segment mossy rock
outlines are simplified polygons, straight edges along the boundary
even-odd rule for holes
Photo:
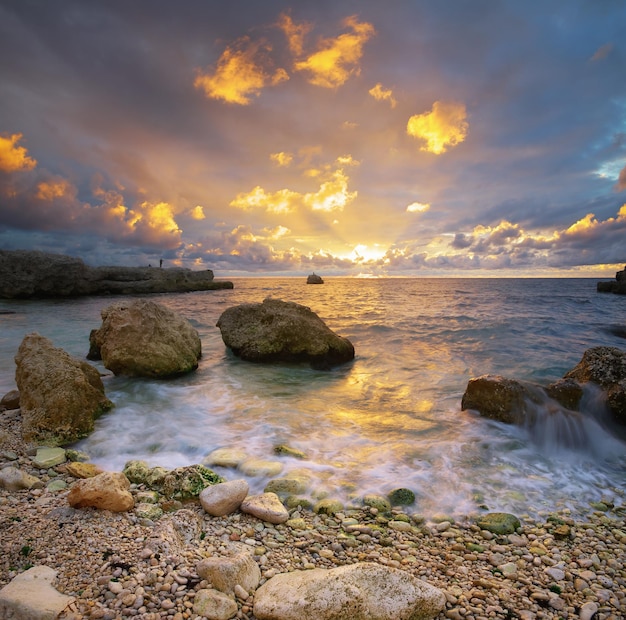
[[[298,449],[289,446],[284,444],[281,444],[274,447],[274,453],[278,455],[284,456],[288,456],[303,460],[307,458],[304,452]]]
[[[391,511],[391,505],[389,501],[385,498],[381,496],[373,494],[368,494],[363,497],[363,502],[365,505],[376,509],[380,512],[386,513]]]
[[[392,506],[397,505],[404,506],[411,505],[415,503],[416,497],[414,492],[409,489],[405,488],[398,488],[393,490],[388,494],[388,498]]]
[[[314,512],[317,514],[323,514],[332,516],[338,512],[341,512],[344,508],[343,504],[338,500],[327,498],[318,502],[314,507]]]
[[[489,531],[495,534],[500,535],[513,534],[521,525],[519,519],[514,515],[507,513],[493,512],[495,513],[488,513],[479,517],[476,521],[476,524],[480,529]]]
[[[289,495],[284,501],[285,506],[290,510],[297,508],[302,508],[306,510],[313,510],[313,505],[311,500],[305,497],[301,497],[294,495]]]

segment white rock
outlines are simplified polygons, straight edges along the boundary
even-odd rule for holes
[[[580,620],[591,620],[598,610],[598,606],[595,602],[589,601],[582,605],[580,609],[579,616]]]
[[[26,489],[43,488],[43,482],[38,478],[20,470],[20,469],[11,466],[0,470],[0,487],[10,491],[14,491]]]
[[[211,516],[224,516],[232,513],[238,509],[248,493],[249,487],[248,483],[244,480],[235,480],[209,486],[200,491],[199,500],[204,510]]]
[[[196,571],[200,577],[210,582],[215,589],[228,594],[233,594],[237,585],[249,592],[256,590],[261,578],[261,573],[259,567],[253,558],[249,549],[242,545],[230,545],[229,550],[229,555],[206,557],[197,564]]]
[[[58,572],[49,567],[41,565],[32,568],[20,574],[16,577],[0,591],[0,618],[5,618],[13,620],[52,620],[58,617],[67,607],[75,602],[74,598],[60,593],[52,585]]]
[[[228,620],[236,615],[238,610],[236,602],[224,593],[211,589],[202,589],[197,592],[194,599],[193,612],[197,615],[212,620]]]
[[[271,492],[257,495],[249,496],[243,501],[240,507],[241,511],[245,513],[250,514],[269,523],[278,524],[286,522],[289,518],[289,513],[276,494]]]
[[[318,569],[279,574],[266,582],[256,591],[253,613],[260,620],[301,620],[305,618],[314,618],[318,620],[345,618],[352,620],[425,620],[436,617],[444,608],[446,600],[443,592],[403,571],[372,563],[358,563],[328,570]]]
[[[544,572],[548,575],[555,581],[562,581],[565,577],[565,572],[559,568],[553,567],[547,567]]]

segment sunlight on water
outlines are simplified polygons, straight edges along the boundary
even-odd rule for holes
[[[586,348],[601,345],[625,347],[610,327],[623,322],[623,298],[596,295],[594,280],[357,280],[328,278],[323,286],[308,286],[300,279],[236,279],[234,290],[152,297],[188,318],[201,335],[203,355],[198,371],[175,380],[157,381],[105,376],[105,390],[117,407],[98,421],[95,433],[78,445],[103,467],[119,471],[130,458],[170,467],[198,463],[217,448],[239,448],[252,457],[281,461],[284,475],[307,469],[312,498],[326,494],[350,502],[371,492],[384,494],[397,487],[409,487],[418,495],[415,512],[465,514],[484,508],[527,513],[567,506],[575,510],[604,495],[620,495],[626,471],[625,444],[607,431],[598,394],[588,394],[586,408],[596,416],[582,416],[555,410],[550,402],[536,408],[536,423],[530,428],[505,426],[460,410],[461,397],[470,378],[486,373],[548,384],[576,365]],[[226,308],[243,302],[260,301],[269,296],[308,305],[335,331],[351,340],[356,350],[355,361],[325,373],[305,366],[259,365],[242,362],[225,349],[215,322]],[[0,302],[0,309],[16,312],[0,315],[0,392],[14,388],[14,357],[23,335],[36,330],[75,356],[85,357],[90,329],[100,326],[100,313],[113,299],[92,298],[70,301]],[[305,460],[273,454],[278,443],[304,451]],[[249,477],[252,491],[263,491],[268,477]],[[216,468],[229,480],[243,476],[238,470]]]

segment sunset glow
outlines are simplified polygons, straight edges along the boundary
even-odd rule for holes
[[[570,275],[611,276],[626,263],[626,82],[624,76],[626,6],[586,4],[573,12],[567,2],[525,9],[511,1],[455,10],[445,4],[400,3],[388,6],[368,0],[348,8],[245,0],[229,11],[225,5],[190,0],[177,7],[137,1],[123,6],[63,0],[38,6],[14,2],[0,6],[0,51],[5,59],[0,82],[0,248],[35,249],[79,256],[89,264],[164,264],[210,268],[220,275],[298,275],[313,271],[332,276]]]

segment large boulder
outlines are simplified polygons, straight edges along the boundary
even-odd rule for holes
[[[260,620],[301,620],[307,618],[322,620],[423,620],[434,618],[444,609],[446,600],[444,592],[404,571],[373,563],[362,562],[331,569],[317,569],[279,574],[268,580],[255,592],[253,614]]]
[[[89,359],[102,359],[105,366],[115,374],[138,377],[167,378],[184,374],[196,369],[201,355],[201,342],[198,333],[187,320],[162,305],[148,300],[139,299],[132,301],[123,301],[115,303],[102,310],[102,326],[90,334],[90,346]]]
[[[115,472],[104,472],[92,477],[78,480],[73,484],[67,497],[69,505],[74,508],[93,507],[104,510],[109,510],[115,512],[124,512],[134,507],[134,500],[130,490],[130,482],[123,473]]]
[[[256,362],[308,362],[315,368],[326,368],[352,360],[354,356],[354,347],[347,338],[339,336],[329,329],[319,317],[306,306],[276,299],[266,299],[261,303],[247,303],[227,309],[220,317],[217,324],[225,344],[236,355],[245,360]]]
[[[16,381],[20,394],[23,435],[25,440],[52,445],[62,445],[72,443],[90,434],[94,428],[94,420],[114,405],[104,396],[104,387],[98,371],[85,361],[72,357],[62,349],[54,347],[50,340],[36,333],[31,333],[24,338],[15,357],[16,367]]]
[[[626,424],[626,352],[614,347],[594,347],[585,351],[581,360],[574,369],[565,374],[565,379],[574,380],[582,384],[589,382],[600,386],[606,394],[606,402],[615,420],[621,424]]]
[[[614,281],[602,281],[597,283],[597,292],[611,292],[617,294],[626,294],[626,266],[623,270],[616,272],[616,277]]]

